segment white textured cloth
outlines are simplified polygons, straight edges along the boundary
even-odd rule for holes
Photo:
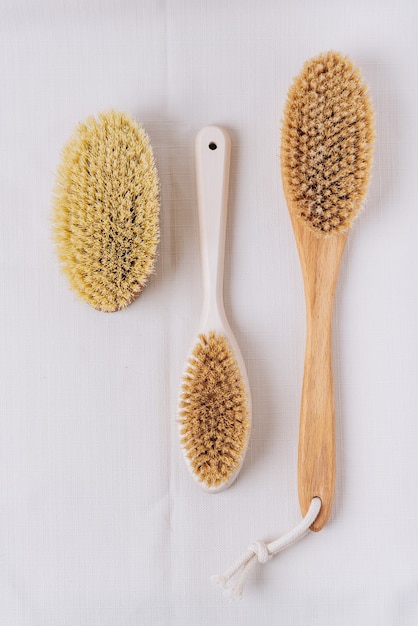
[[[416,626],[418,622],[418,360],[417,349],[418,7],[415,0],[261,0],[0,0],[0,287],[0,624],[6,626],[274,626]],[[271,542],[300,521],[296,483],[298,422],[304,351],[304,303],[301,273],[279,174],[280,122],[287,89],[307,58],[331,48],[346,53],[360,66],[375,105],[377,126],[376,158],[366,207],[350,234],[341,269],[335,309],[334,346],[337,429],[337,486],[333,513],[327,526],[251,573],[242,603],[229,603],[210,583],[210,575],[223,570],[253,541]],[[161,181],[161,240],[156,272],[141,296],[123,312],[105,315],[91,309],[72,294],[58,267],[51,238],[51,198],[61,149],[80,120],[112,107],[133,115],[145,126],[154,148]],[[198,229],[193,153],[195,133],[209,122],[224,125],[232,136],[231,180],[226,255],[225,300],[229,319],[246,361],[253,397],[253,433],[242,473],[231,488],[215,496],[200,491],[186,470],[177,440],[176,405],[180,374],[198,322],[201,302]]]

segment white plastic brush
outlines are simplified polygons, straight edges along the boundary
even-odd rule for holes
[[[179,402],[178,417],[181,443],[186,462],[198,484],[209,492],[218,492],[229,486],[235,479],[242,465],[249,440],[251,416],[251,399],[245,365],[236,340],[226,317],[223,301],[223,274],[231,143],[226,131],[216,126],[207,126],[198,133],[195,146],[203,289],[204,295],[202,313],[198,333],[184,372]]]

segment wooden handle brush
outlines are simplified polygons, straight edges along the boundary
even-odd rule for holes
[[[314,497],[321,498],[321,509],[311,529],[317,531],[324,526],[331,512],[336,472],[334,403],[331,342],[334,297],[340,264],[350,226],[360,209],[369,182],[374,133],[372,108],[366,89],[359,72],[347,58],[333,52],[319,55],[307,62],[289,90],[282,130],[281,161],[282,179],[298,249],[304,282],[306,306],[306,349],[300,418],[298,457],[298,488],[301,511],[305,516]]]

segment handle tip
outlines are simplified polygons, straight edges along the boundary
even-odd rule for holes
[[[202,148],[207,148],[209,151],[214,152],[219,149],[230,148],[231,141],[228,132],[222,127],[215,125],[210,125],[202,128],[198,133],[196,137],[196,146]]]
[[[319,532],[326,524],[330,516],[332,508],[332,500],[328,501],[319,495],[314,496],[308,498],[303,496],[299,494],[300,511],[304,518],[308,512],[312,502],[313,497],[318,497],[321,501],[321,507],[319,512],[313,523],[311,524],[310,529],[315,532]]]

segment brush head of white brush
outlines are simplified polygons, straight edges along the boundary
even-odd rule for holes
[[[179,422],[182,447],[188,464],[198,483],[208,491],[219,491],[232,483],[238,473],[243,461],[247,447],[250,428],[250,418],[249,395],[237,360],[225,335],[212,332],[200,335],[189,360],[183,379],[179,404]]]

